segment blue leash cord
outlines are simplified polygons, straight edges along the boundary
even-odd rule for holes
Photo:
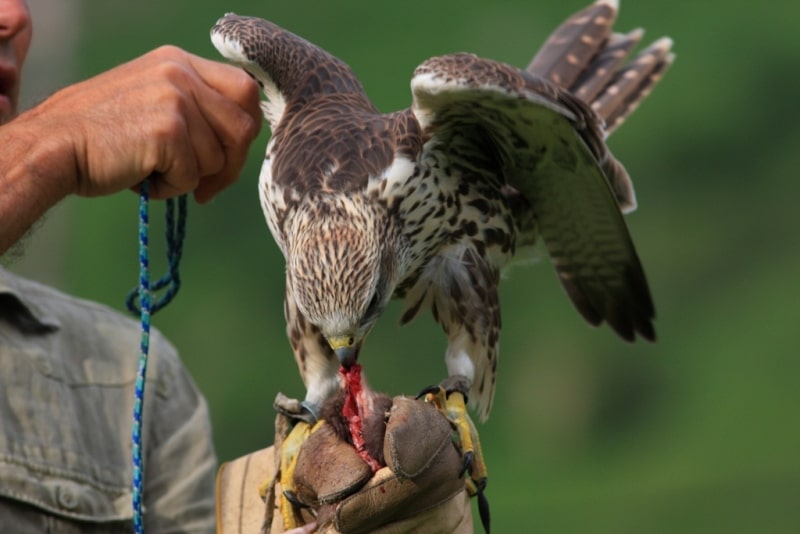
[[[149,206],[148,181],[141,184],[139,206],[139,285],[129,293],[125,303],[131,312],[141,317],[141,339],[136,382],[132,432],[132,453],[133,475],[132,479],[134,531],[138,534],[144,534],[142,506],[144,471],[142,449],[142,429],[145,382],[149,350],[150,324],[151,315],[163,308],[174,298],[180,287],[180,278],[178,268],[185,235],[185,225],[187,213],[187,200],[185,195],[179,196],[177,220],[175,213],[175,199],[167,199],[166,204],[166,228],[168,271],[164,276],[151,285],[149,263]],[[165,294],[153,301],[153,292],[165,289]],[[139,306],[135,303],[138,296]]]

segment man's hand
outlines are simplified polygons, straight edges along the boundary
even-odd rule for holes
[[[74,173],[73,193],[83,196],[105,195],[136,186],[146,178],[152,177],[151,197],[166,198],[193,191],[198,202],[206,202],[237,178],[244,163],[249,144],[258,133],[261,117],[257,84],[240,69],[203,59],[171,46],[164,46],[139,58],[83,82],[62,90],[17,120],[46,123],[47,129],[42,135],[52,135],[69,141],[67,147],[73,157],[73,167],[64,171]]]
[[[172,46],[165,46],[88,80],[60,90],[39,105],[0,127],[0,255],[16,242],[46,211],[71,193],[90,197],[111,194],[129,188],[135,189],[146,179],[151,179],[150,196],[159,199],[192,192],[198,202],[205,202],[236,180],[244,164],[248,147],[259,131],[261,119],[257,84],[241,69],[204,59]]]

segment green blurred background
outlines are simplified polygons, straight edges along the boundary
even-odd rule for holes
[[[504,331],[493,417],[479,428],[490,470],[489,494],[496,532],[800,532],[800,337],[797,304],[800,294],[797,202],[800,159],[799,5],[788,1],[757,4],[656,0],[623,3],[617,29],[647,28],[647,40],[670,34],[678,59],[663,82],[609,143],[635,180],[640,208],[627,218],[656,299],[658,343],[624,344],[608,328],[590,329],[570,305],[547,262],[513,268],[502,286]],[[268,18],[328,49],[354,67],[379,109],[387,112],[409,105],[409,77],[415,66],[432,55],[465,50],[524,67],[551,30],[587,1],[370,1],[322,2],[99,0],[33,0],[36,48],[24,93],[32,103],[54,88],[95,74],[167,42],[211,58],[219,57],[207,38],[210,25],[227,10]],[[153,321],[172,339],[210,404],[218,453],[225,461],[267,445],[272,440],[272,401],[277,391],[300,397],[304,393],[285,337],[282,313],[283,261],[264,223],[255,187],[268,131],[265,126],[241,180],[208,206],[191,206],[182,272],[185,287],[177,300]],[[101,200],[68,199],[53,211],[13,268],[72,293],[122,309],[124,296],[136,279],[136,196],[124,194]],[[444,337],[427,315],[402,330],[397,324],[399,305],[392,306],[371,336],[362,358],[372,386],[390,392],[411,394],[444,376]]]

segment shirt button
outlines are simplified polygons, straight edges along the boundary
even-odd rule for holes
[[[50,376],[53,370],[52,365],[47,356],[41,353],[37,353],[34,358],[37,367],[42,374],[46,376]]]
[[[159,396],[163,398],[168,398],[172,390],[172,383],[174,380],[173,372],[169,369],[167,369],[158,380],[156,388]]]
[[[78,497],[73,487],[63,485],[59,485],[57,489],[57,498],[58,502],[64,509],[71,510],[75,508],[78,504]]]

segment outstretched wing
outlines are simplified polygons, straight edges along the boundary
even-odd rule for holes
[[[618,14],[618,0],[599,0],[572,15],[551,34],[526,68],[527,73],[547,80],[571,93],[586,103],[604,122],[605,137],[610,136],[638,106],[651,91],[674,60],[674,55],[671,51],[672,41],[667,36],[659,39],[638,53],[628,63],[623,63],[633,49],[638,45],[644,34],[643,29],[636,29],[626,34],[613,32],[613,26]],[[611,184],[623,212],[632,211],[636,206],[634,190],[625,173],[615,176],[621,180]]]
[[[457,54],[430,59],[418,67],[412,80],[413,111],[427,136],[431,137],[428,149],[446,151],[449,145],[469,143],[474,152],[494,161],[505,182],[504,187],[522,233],[539,231],[566,292],[585,319],[596,326],[605,320],[624,339],[633,340],[637,333],[648,339],[655,338],[653,326],[654,308],[644,273],[610,183],[629,180],[624,169],[609,152],[604,142],[600,119],[585,103],[553,84],[513,67],[467,54]],[[532,212],[536,227],[524,224]],[[455,161],[459,165],[469,168],[470,161]],[[461,157],[457,154],[445,154],[451,159]]]
[[[668,36],[660,38],[638,53],[628,63],[622,64],[631,51],[640,42],[645,32],[641,29],[636,29],[626,34],[611,31],[618,14],[618,0],[598,0],[594,3],[572,15],[551,34],[527,67],[526,72],[547,80],[571,92],[586,103],[604,120],[606,136],[610,135],[636,108],[649,93],[672,63],[675,57],[671,51],[672,41]]]

